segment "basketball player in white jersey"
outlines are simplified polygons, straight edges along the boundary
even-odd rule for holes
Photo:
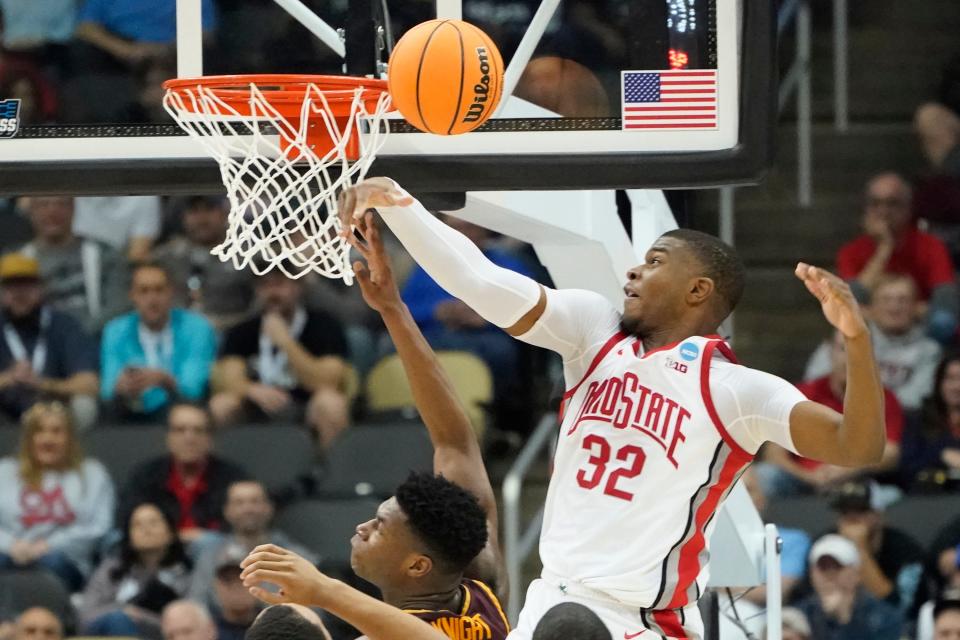
[[[717,510],[764,441],[772,441],[800,455],[837,465],[856,466],[878,462],[884,447],[882,393],[865,322],[847,285],[831,274],[801,262],[795,273],[821,304],[826,319],[844,335],[848,361],[844,415],[807,400],[793,385],[775,376],[738,365],[730,349],[715,331],[735,306],[743,290],[744,270],[734,250],[712,236],[684,229],[665,233],[648,250],[643,264],[628,270],[623,314],[599,294],[581,290],[553,290],[489,262],[465,237],[436,219],[392,180],[374,177],[343,193],[339,209],[346,227],[368,208],[375,208],[413,257],[443,288],[516,338],[561,354],[567,386],[553,474],[549,486],[540,545],[543,573],[530,587],[518,625],[508,640],[529,640],[540,616],[560,601],[575,601],[589,606],[604,620],[616,640],[639,638],[700,639],[703,627],[695,603],[707,583],[708,543]],[[361,242],[350,233],[343,233],[353,243]]]

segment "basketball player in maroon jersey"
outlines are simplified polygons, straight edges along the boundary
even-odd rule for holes
[[[385,601],[426,621],[453,640],[504,640],[510,628],[498,597],[506,592],[506,577],[498,539],[497,506],[472,425],[451,384],[400,297],[384,248],[371,216],[359,223],[367,242],[358,247],[367,264],[355,264],[356,277],[366,302],[381,314],[403,364],[418,409],[435,448],[434,474],[414,474],[397,488],[396,496],[381,504],[374,519],[359,525],[353,538],[351,562],[356,573],[380,588]],[[293,562],[294,554],[273,546],[255,549],[244,563],[247,582],[254,586],[260,579],[290,585],[287,589],[306,592],[318,573],[302,561]],[[278,563],[285,563],[280,573],[268,573]]]
[[[884,449],[883,400],[868,329],[848,285],[833,275],[801,262],[795,273],[820,304],[825,318],[843,334],[848,361],[844,414],[810,401],[786,380],[737,364],[733,353],[716,331],[738,302],[744,287],[744,268],[734,250],[710,235],[688,230],[669,231],[651,245],[642,264],[628,270],[622,312],[601,295],[585,290],[553,290],[490,262],[471,241],[438,220],[391,179],[374,177],[342,192],[339,205],[344,238],[362,248],[351,227],[373,207],[413,257],[437,283],[489,321],[521,340],[556,351],[563,359],[566,388],[560,435],[546,502],[540,545],[543,573],[531,584],[512,640],[530,640],[538,620],[555,604],[571,600],[593,608],[617,640],[650,632],[651,637],[699,640],[704,632],[696,603],[709,578],[709,541],[719,508],[762,444],[770,440],[802,456],[842,466],[859,466],[878,462]]]

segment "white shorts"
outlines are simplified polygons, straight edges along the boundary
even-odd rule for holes
[[[595,612],[606,625],[615,640],[703,640],[703,625],[698,607],[695,603],[682,609],[670,610],[642,610],[604,597],[588,589],[565,583],[553,583],[540,578],[533,581],[528,589],[525,602],[517,624],[506,640],[531,640],[537,623],[550,608],[563,602],[575,602],[588,607]]]

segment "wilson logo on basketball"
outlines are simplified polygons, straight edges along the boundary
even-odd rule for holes
[[[474,84],[474,96],[473,103],[469,105],[468,110],[462,122],[475,122],[481,118],[486,108],[489,94],[490,76],[490,68],[487,49],[483,46],[477,46],[476,50],[479,64],[479,68],[482,75],[478,83]]]

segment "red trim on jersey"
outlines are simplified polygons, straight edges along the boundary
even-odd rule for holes
[[[755,457],[741,447],[728,432],[720,419],[713,402],[709,384],[709,372],[714,350],[718,349],[730,361],[736,363],[735,357],[727,345],[721,340],[713,340],[705,346],[701,364],[701,391],[704,403],[711,420],[723,439],[738,457],[744,457],[749,461]]]
[[[591,362],[587,370],[578,382],[563,394],[563,400],[565,401],[573,395],[586,378],[590,376],[595,369],[607,354],[611,351],[614,346],[628,336],[621,331],[618,331],[602,346]]]
[[[689,640],[678,615],[674,610],[656,610],[652,612],[653,621],[660,627],[662,632],[672,639],[683,640]]]
[[[717,481],[708,491],[707,496],[695,513],[695,534],[681,547],[678,565],[678,581],[671,601],[666,605],[666,609],[674,609],[688,605],[687,592],[700,573],[702,568],[698,559],[706,544],[705,528],[717,510],[721,499],[736,477],[738,472],[753,458],[739,455],[736,451],[732,451],[724,464]]]
[[[645,352],[639,357],[644,358],[655,353],[675,348],[678,345],[688,340],[692,337],[698,337],[696,336],[692,336],[660,347],[658,347]],[[722,337],[716,334],[712,334],[701,337],[713,340],[718,340],[723,341]],[[727,351],[734,362],[736,362],[735,357],[733,357],[732,351],[724,344]],[[724,355],[727,355],[725,351]]]

